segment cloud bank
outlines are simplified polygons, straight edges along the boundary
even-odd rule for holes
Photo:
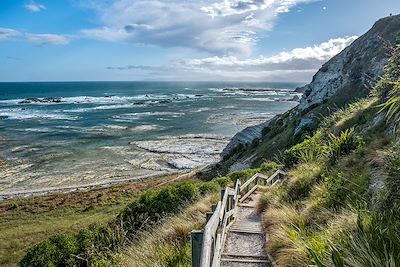
[[[327,61],[353,42],[358,36],[353,36],[349,37],[332,39],[313,46],[302,48],[296,48],[288,52],[282,52],[272,56],[246,59],[240,59],[234,56],[217,56],[199,59],[184,59],[170,62],[169,64],[160,66],[153,66],[133,65],[118,67],[107,67],[111,70],[129,71],[135,74],[147,77],[158,77],[162,76],[165,79],[182,79],[182,77],[187,79],[226,80],[234,80],[243,79],[279,81],[285,80],[302,81],[306,81]]]
[[[299,4],[311,2],[316,0],[224,0],[220,2],[208,0],[188,0],[184,1],[178,0],[118,0],[116,1],[99,3],[90,5],[96,10],[104,27],[81,30],[83,34],[91,38],[120,42],[128,42],[166,47],[186,47],[221,55],[234,54],[240,53],[248,56],[257,42],[257,36],[271,30],[277,17],[281,13],[287,12],[293,7]]]
[[[36,34],[25,32],[21,32],[13,29],[5,28],[1,28],[0,26],[0,41],[4,41],[13,39],[23,41],[28,41],[36,44],[41,46],[52,45],[65,45],[69,43],[70,39],[67,37],[63,35],[45,33],[47,34]]]

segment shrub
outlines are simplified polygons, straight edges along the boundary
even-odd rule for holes
[[[205,182],[201,184],[200,183],[199,190],[200,194],[203,195],[208,193],[215,192],[221,189],[221,187],[219,183],[217,181],[213,180],[214,181]]]
[[[40,243],[29,249],[27,253],[20,263],[20,266],[73,266],[78,265],[79,260],[75,257],[79,252],[78,243],[75,237],[70,235],[56,235],[43,242]]]
[[[242,182],[246,181],[248,179],[252,176],[257,173],[258,170],[256,169],[246,169],[241,171],[230,173],[228,176],[230,180],[234,182],[235,181],[238,179]]]
[[[296,145],[289,149],[284,151],[283,156],[283,162],[286,168],[289,168],[301,162],[313,162],[318,160],[323,153],[324,146],[323,137],[323,131],[318,130],[315,135],[311,137],[309,136],[302,142]]]
[[[151,224],[156,222],[165,215],[176,213],[185,203],[195,201],[199,196],[199,190],[193,183],[185,182],[175,186],[171,186],[155,191],[150,191],[143,194],[136,200],[129,205],[119,216],[123,224],[124,228],[130,235],[135,233],[139,229],[147,224]]]
[[[294,201],[303,199],[309,196],[310,193],[313,185],[313,181],[310,179],[303,177],[301,178],[296,180],[288,185],[287,190],[286,202],[287,201],[292,202]]]
[[[327,147],[327,155],[328,159],[331,164],[335,164],[340,157],[348,154],[355,149],[359,147],[363,144],[362,138],[356,135],[354,127],[353,127],[341,132],[338,136],[331,134],[329,136],[329,141]]]
[[[266,162],[262,163],[258,169],[258,171],[267,174],[271,174],[277,170],[283,167],[282,165],[272,161],[268,162]]]
[[[398,253],[400,250],[400,219],[398,210],[390,210],[392,211],[360,213],[358,223],[358,229],[349,236],[349,246],[344,249],[343,257],[347,265],[356,267],[361,266],[369,267],[382,266],[400,266],[400,254]]]
[[[219,184],[220,187],[226,187],[232,180],[228,177],[220,177],[213,180],[213,181]]]
[[[394,119],[397,123],[399,119],[400,103],[400,67],[399,69],[400,61],[400,44],[396,48],[391,51],[391,57],[387,65],[385,66],[384,73],[375,86],[372,92],[372,94],[381,98],[383,102],[379,107],[381,108],[379,112],[386,111],[386,116],[388,120]]]
[[[106,225],[92,225],[85,229],[74,235],[60,235],[54,236],[44,241],[29,249],[27,253],[20,263],[21,266],[110,266],[116,264],[115,253],[120,252],[126,241],[126,237],[133,237],[142,228],[157,222],[166,215],[178,212],[184,204],[197,200],[199,196],[199,186],[192,182],[184,182],[179,184],[152,191],[145,192],[140,197],[135,200],[113,221]],[[218,182],[211,182],[202,188],[204,190],[218,186]],[[222,184],[226,180],[220,180]]]
[[[324,177],[323,187],[323,191],[321,196],[320,203],[321,205],[326,207],[337,208],[343,205],[345,201],[348,196],[348,192],[346,188],[346,182],[342,173],[337,173],[336,175],[328,176]]]

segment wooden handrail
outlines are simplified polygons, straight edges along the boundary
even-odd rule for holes
[[[232,188],[226,187],[221,194],[221,199],[218,203],[212,215],[206,224],[202,236],[200,231],[193,231],[191,235],[192,249],[192,267],[219,267],[222,252],[225,242],[227,230],[233,222],[234,222],[238,207],[238,203],[243,201],[255,191],[259,187],[258,182],[258,178],[263,179],[266,183],[275,184],[280,181],[280,176],[285,174],[282,170],[277,170],[274,174],[269,177],[265,175],[257,173],[250,178],[242,186],[239,178],[235,183],[234,189]],[[194,240],[201,241],[201,251],[200,252],[193,251],[194,247],[198,248],[200,244],[193,245]],[[242,197],[240,195],[243,190],[249,187],[252,182],[256,184]],[[197,259],[193,259],[194,255],[196,255]]]
[[[266,181],[271,184],[275,182],[274,181],[280,178],[280,175],[286,175],[286,173],[278,169],[278,170],[274,172],[275,173],[271,175]]]
[[[242,191],[256,179],[258,178],[259,174],[257,173],[255,174],[249,179],[240,187],[240,191]]]

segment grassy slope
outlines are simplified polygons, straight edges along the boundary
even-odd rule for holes
[[[203,198],[199,201],[184,210],[179,214],[166,219],[156,228],[149,232],[144,232],[123,254],[121,261],[121,265],[135,267],[163,267],[167,266],[174,267],[180,266],[187,267],[191,266],[191,257],[189,233],[195,229],[201,229],[205,223],[206,213],[211,211],[211,205],[218,202],[219,194],[212,194]]]
[[[138,181],[123,185],[116,186],[109,188],[97,189],[84,192],[76,192],[64,194],[24,198],[2,201],[0,204],[0,241],[0,266],[14,266],[24,256],[26,249],[39,242],[55,234],[64,233],[74,233],[87,226],[93,223],[105,223],[116,217],[126,206],[135,197],[144,190],[165,185],[165,181],[172,181],[176,176],[170,176]]]
[[[378,84],[377,90],[385,91],[377,94],[381,99],[375,97],[359,101],[325,119],[316,133],[305,141],[296,145],[286,152],[286,165],[295,165],[289,169],[289,178],[281,185],[270,189],[262,199],[260,209],[264,210],[265,228],[269,235],[268,251],[276,261],[278,266],[352,266],[357,267],[366,266],[398,266],[400,262],[398,251],[400,247],[400,234],[399,230],[400,212],[398,188],[400,164],[400,157],[397,152],[399,147],[398,135],[393,133],[395,123],[385,120],[383,114],[378,114],[378,104],[387,100],[387,85]],[[400,55],[395,62],[393,70],[398,70]],[[385,75],[397,81],[399,77],[397,72],[397,77]],[[397,97],[400,88],[394,93]]]
[[[336,94],[332,96],[326,101],[316,106],[312,106],[298,114],[293,110],[287,112],[271,122],[264,130],[264,135],[258,144],[249,145],[245,147],[239,147],[221,162],[211,170],[210,174],[204,174],[204,177],[209,178],[215,173],[226,174],[229,172],[229,167],[237,161],[255,157],[252,167],[257,166],[266,160],[274,160],[282,152],[286,149],[300,142],[308,135],[313,134],[318,127],[323,118],[330,115],[336,110],[342,108],[358,99],[368,96],[370,90],[366,86],[361,78],[364,75],[368,75],[367,69],[370,67],[372,58],[384,58],[386,53],[382,44],[376,36],[380,36],[387,40],[393,44],[400,42],[400,15],[397,15],[384,18],[376,22],[372,28],[364,35],[359,39],[359,46],[351,46],[352,56],[349,58],[344,70],[340,70],[350,77],[350,83],[345,87],[338,90]],[[295,136],[294,131],[302,118],[306,116],[313,117],[315,120],[313,124],[308,126]],[[364,40],[372,36],[376,39],[373,42]],[[335,61],[335,57],[329,61]],[[323,71],[322,67],[319,71]]]

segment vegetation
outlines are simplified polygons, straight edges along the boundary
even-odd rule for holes
[[[400,157],[397,153],[400,143],[394,130],[399,116],[398,82],[400,81],[399,60],[400,46],[392,51],[392,57],[381,79],[377,84],[371,97],[360,100],[326,117],[314,134],[284,152],[281,158],[289,173],[289,178],[286,182],[267,191],[260,202],[260,210],[264,210],[265,228],[271,238],[267,248],[279,266],[352,266],[356,267],[367,266],[400,266],[400,194]],[[386,112],[386,120],[378,112]]]
[[[377,83],[371,96],[346,105],[344,100],[335,112],[324,112],[321,106],[319,110],[324,116],[318,126],[312,125],[300,132],[296,132],[295,122],[300,119],[298,114],[286,113],[263,132],[264,138],[260,145],[252,144],[250,151],[241,146],[234,152],[242,156],[255,151],[260,152],[258,162],[264,162],[256,168],[236,172],[208,181],[191,180],[149,190],[137,195],[119,199],[118,213],[115,208],[106,219],[89,220],[86,226],[52,236],[30,248],[20,262],[20,266],[106,266],[120,264],[132,266],[190,266],[189,231],[200,228],[204,222],[204,215],[218,198],[216,191],[238,179],[244,181],[258,172],[270,174],[279,168],[285,168],[290,176],[286,181],[266,190],[259,203],[258,210],[264,212],[265,230],[269,233],[268,251],[279,266],[363,267],[384,266],[400,266],[400,170],[399,139],[395,130],[400,117],[400,45],[390,52],[392,56],[381,79]],[[283,153],[277,158],[278,163],[266,161],[264,157],[272,149],[283,149]],[[23,202],[9,202],[7,210],[11,213],[25,209]],[[107,203],[108,193],[98,192],[96,196],[97,203]],[[231,161],[235,159],[234,154],[224,160]],[[89,206],[87,210],[97,208]],[[285,140],[290,142],[281,144]]]
[[[210,194],[200,200],[194,204],[183,210],[178,214],[168,218],[151,231],[144,231],[136,241],[134,245],[129,247],[127,251],[123,254],[121,261],[122,265],[137,267],[168,267],[185,266],[189,267],[191,262],[190,243],[189,233],[194,229],[202,229],[205,220],[206,212],[210,211],[211,205],[219,200],[219,194]]]
[[[1,201],[0,206],[0,246],[0,266],[14,266],[19,262],[26,252],[28,248],[46,239],[55,234],[65,234],[76,233],[94,223],[105,224],[117,216],[140,192],[157,187],[178,182],[177,177],[172,176],[143,180],[139,180],[128,184],[118,185],[108,188],[100,188],[88,191],[76,191],[65,194],[56,194],[41,196],[35,196]]]

